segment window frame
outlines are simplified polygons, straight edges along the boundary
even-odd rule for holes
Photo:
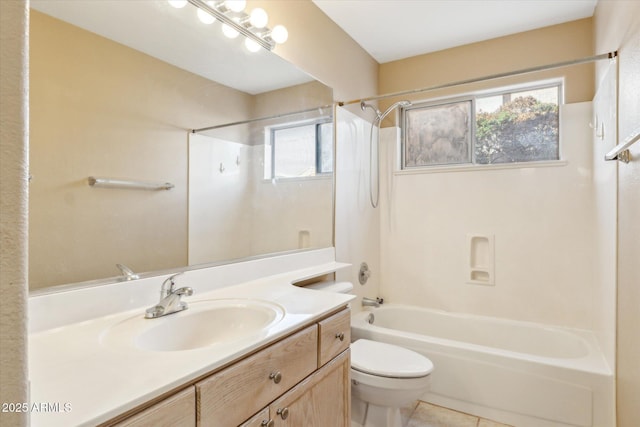
[[[420,173],[436,171],[482,169],[492,169],[521,168],[537,166],[559,166],[568,164],[562,154],[562,142],[560,138],[561,116],[561,107],[564,103],[564,79],[551,79],[553,80],[540,81],[506,86],[445,97],[430,99],[414,103],[410,106],[401,109],[401,134],[399,151],[400,155],[397,164],[397,173]],[[476,112],[477,114],[476,100],[480,98],[487,98],[517,92],[531,91],[556,87],[557,89],[558,117],[558,158],[550,160],[539,160],[497,163],[476,163],[477,125]],[[470,129],[471,133],[470,162],[454,163],[443,163],[415,166],[406,166],[406,148],[408,123],[406,111],[427,108],[456,103],[465,101],[471,101],[471,120]]]
[[[322,125],[330,124],[334,127],[333,118],[328,116],[306,120],[283,123],[265,127],[266,146],[270,147],[270,168],[269,177],[265,177],[263,173],[264,180],[275,181],[307,180],[312,179],[319,179],[329,177],[333,175],[334,166],[332,161],[331,171],[325,172],[320,172],[322,168],[322,142],[320,129]],[[315,160],[314,164],[315,174],[307,176],[289,177],[282,176],[278,177],[275,175],[276,167],[276,150],[277,143],[275,135],[277,131],[303,127],[313,125],[315,130]],[[332,151],[336,150],[335,149],[332,135]]]

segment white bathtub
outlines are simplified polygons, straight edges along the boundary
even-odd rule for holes
[[[519,427],[558,427],[562,426],[615,427],[613,375],[600,350],[594,335],[587,331],[565,329],[532,323],[440,311],[410,306],[386,304],[379,308],[354,314],[352,322],[352,340],[365,338],[399,345],[424,354],[434,363],[431,392],[423,396],[423,400]],[[373,324],[368,323],[370,312],[374,315]]]

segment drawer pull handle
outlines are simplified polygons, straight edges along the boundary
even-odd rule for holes
[[[277,409],[277,415],[280,415],[283,420],[284,420],[288,417],[289,413],[289,409],[286,407],[282,409],[282,408]]]
[[[280,382],[282,378],[282,374],[278,371],[279,372],[272,372],[269,376],[269,378],[273,380],[275,384],[281,383]]]
[[[274,427],[275,423],[273,419],[269,419],[267,420],[263,420],[261,424],[262,427]]]
[[[336,333],[335,337],[341,341],[343,341],[345,337],[344,333],[340,332],[341,333]]]

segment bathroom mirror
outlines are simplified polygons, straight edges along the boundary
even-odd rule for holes
[[[331,107],[333,91],[267,50],[251,53],[244,49],[242,38],[230,39],[223,36],[218,21],[206,26],[197,19],[195,7],[174,8],[166,1],[32,0],[30,27],[30,142],[29,271],[31,291],[55,291],[59,285],[108,283],[123,277],[115,264],[123,264],[143,276],[205,264],[218,264],[280,252],[332,246],[332,151]],[[148,183],[170,183],[170,190],[89,186],[89,177]],[[321,158],[312,165],[309,158]],[[210,127],[207,131],[190,131]]]

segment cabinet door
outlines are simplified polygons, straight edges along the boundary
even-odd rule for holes
[[[349,379],[350,365],[349,349],[348,349],[311,376],[284,395],[270,406],[271,416],[275,423],[275,427],[346,427],[350,426],[350,383]]]
[[[196,423],[196,399],[194,386],[189,388],[170,397],[119,423],[115,424],[115,427],[146,427],[150,426],[159,427],[195,427]]]

